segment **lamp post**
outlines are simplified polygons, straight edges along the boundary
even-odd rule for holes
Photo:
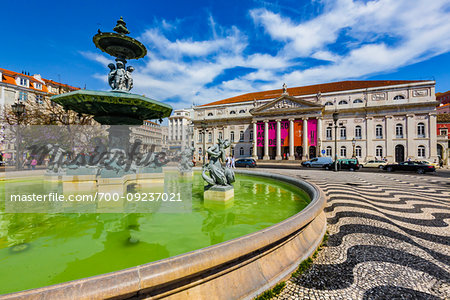
[[[339,116],[339,114],[336,110],[333,114],[334,127],[335,131],[335,169],[336,173],[338,171],[338,167],[337,165],[338,161],[337,156],[337,130],[338,126],[337,123]]]
[[[356,140],[354,137],[352,140],[353,151],[352,158],[356,158],[355,145],[356,147]]]
[[[203,139],[203,143],[202,156],[203,156],[202,160],[202,164],[205,165],[206,147],[206,131],[207,125],[206,127],[206,122],[202,122],[201,124]]]
[[[318,145],[318,157],[321,157],[322,156],[321,151],[321,140],[319,136],[318,141],[317,145],[318,143],[317,147]]]
[[[18,124],[16,135],[16,169],[19,170],[22,168],[21,155],[20,146],[21,142],[20,127],[21,116],[25,113],[25,106],[23,103],[17,102],[15,104],[11,105],[12,110],[15,115],[16,115],[17,119],[17,126]]]

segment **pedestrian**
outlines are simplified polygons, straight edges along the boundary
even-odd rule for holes
[[[236,168],[235,165],[235,159],[233,155],[231,158],[231,166],[234,170]]]
[[[37,164],[37,160],[34,158],[33,158],[30,163],[32,170],[35,170],[35,168]]]
[[[27,158],[25,158],[25,162],[24,160],[23,166],[27,168],[28,169],[32,168],[31,167],[31,161]]]
[[[192,161],[194,168],[196,164],[196,160],[194,155]]]

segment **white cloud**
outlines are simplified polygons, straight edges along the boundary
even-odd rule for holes
[[[110,63],[114,61],[114,59],[110,58],[106,58],[105,56],[95,53],[87,51],[80,51],[80,54],[86,58],[97,62],[105,66],[105,67]]]
[[[181,99],[174,106],[178,108],[189,107],[193,103],[202,104],[253,91],[280,88],[284,81],[289,87],[362,77],[381,72],[388,72],[400,67],[421,61],[450,50],[450,24],[446,20],[450,19],[448,0],[391,0],[365,1],[338,0],[334,1],[323,1],[322,13],[306,21],[297,20],[266,9],[254,9],[249,12],[254,24],[263,28],[266,34],[264,49],[273,42],[279,48],[269,53],[259,50],[253,42],[255,38],[253,28],[246,31],[238,27],[222,28],[210,14],[207,21],[210,27],[210,39],[197,40],[191,35],[171,39],[163,32],[169,30],[172,37],[177,27],[164,20],[160,28],[150,28],[139,37],[149,49],[148,56],[139,63],[131,63],[137,67],[134,73],[135,92],[158,100]],[[255,70],[232,78],[224,76],[222,81],[220,76],[238,66]],[[101,55],[83,51],[82,55],[106,66],[111,60]],[[308,57],[319,60],[313,65],[307,63]],[[105,76],[94,75],[104,80]]]

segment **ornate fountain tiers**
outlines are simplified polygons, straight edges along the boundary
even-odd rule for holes
[[[125,59],[138,59],[144,57],[147,53],[145,46],[137,40],[126,35],[130,33],[126,27],[126,24],[121,17],[117,22],[116,28],[112,29],[118,33],[106,33],[100,32],[93,37],[93,41],[97,48],[104,52],[108,53],[112,56],[117,57],[117,60],[121,60],[126,63]]]
[[[116,57],[116,65],[112,63],[109,64],[110,71],[108,77],[108,82],[112,89],[110,92],[83,90],[76,91],[64,94],[53,96],[51,100],[61,105],[66,109],[80,113],[94,115],[94,120],[104,125],[142,125],[143,120],[168,118],[173,110],[171,106],[143,96],[129,93],[133,85],[133,80],[131,74],[135,69],[131,66],[126,67],[127,59],[138,59],[144,57],[147,53],[145,46],[135,39],[126,35],[130,33],[126,27],[126,24],[121,17],[114,28],[114,32],[104,33],[99,31],[93,38],[95,45],[104,52]]]
[[[171,116],[172,108],[170,105],[139,95],[121,92],[109,92],[85,90],[79,90],[69,93],[57,95],[52,97],[52,101],[61,105],[66,109],[72,110],[80,113],[94,115],[94,120],[104,125],[142,125],[142,120],[155,119],[160,119]]]

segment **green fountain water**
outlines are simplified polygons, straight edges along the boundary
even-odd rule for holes
[[[309,198],[306,193],[288,184],[258,177],[238,175],[235,185],[235,200],[230,208],[209,208],[203,204],[203,180],[197,175],[193,178],[192,211],[188,213],[153,213],[113,214],[109,213],[97,214],[9,214],[0,212],[0,293],[7,293],[49,285],[109,272],[151,262],[216,244],[260,230],[279,222],[297,213],[308,204]],[[27,182],[8,183],[8,189],[33,190],[37,193],[40,185],[28,180]],[[2,186],[2,200],[5,192]]]

